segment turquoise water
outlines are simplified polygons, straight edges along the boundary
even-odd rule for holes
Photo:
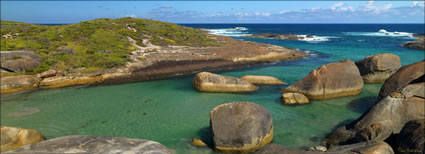
[[[366,84],[361,95],[320,101],[314,101],[310,104],[297,106],[287,106],[280,103],[280,90],[286,86],[260,86],[258,91],[246,94],[200,93],[193,89],[191,84],[192,76],[154,81],[105,86],[89,87],[84,86],[34,91],[1,96],[1,125],[38,129],[47,139],[68,135],[95,135],[150,139],[161,143],[180,154],[215,153],[208,148],[197,148],[190,145],[192,137],[208,139],[209,111],[219,104],[237,101],[247,101],[254,102],[263,106],[271,112],[275,131],[273,142],[290,147],[303,147],[319,145],[322,139],[336,127],[349,122],[357,118],[371,106],[376,100],[381,84]],[[323,64],[348,59],[355,61],[376,53],[389,52],[400,56],[403,65],[409,64],[424,59],[424,51],[401,48],[400,44],[410,39],[401,37],[388,37],[348,35],[341,33],[337,38],[322,42],[314,42],[256,39],[249,39],[252,41],[263,42],[297,48],[310,51],[313,56],[303,59],[249,67],[232,71],[218,72],[219,74],[240,77],[244,75],[268,75],[276,77],[291,84],[302,78],[312,70]],[[354,39],[370,40],[362,43],[351,41]]]

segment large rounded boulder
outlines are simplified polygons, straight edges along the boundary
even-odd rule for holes
[[[210,113],[210,125],[213,136],[213,140],[215,148],[220,151],[227,152],[251,152],[255,151],[259,149],[265,145],[271,142],[273,138],[273,127],[272,118],[269,112],[263,107],[259,105],[253,103],[247,102],[237,102],[233,103],[229,103],[220,105],[214,108]]]
[[[337,129],[329,135],[325,141],[328,146],[334,146],[357,143],[360,142],[383,141],[390,137],[393,134],[398,134],[408,121],[419,119],[423,119],[425,116],[425,104],[424,106],[425,98],[425,82],[411,84],[400,90],[396,91],[382,99],[371,108],[368,112],[364,113],[361,117],[350,124]]]
[[[6,151],[18,148],[25,145],[32,144],[43,141],[44,139],[41,133],[38,131],[32,129],[28,129],[13,127],[1,126],[0,128],[1,140],[1,144],[0,151]]]
[[[347,96],[357,95],[361,93],[364,84],[359,71],[355,64],[349,60],[345,60],[335,63],[331,63],[326,65],[322,65],[320,68],[311,72],[304,78],[284,89],[283,90],[284,93],[290,92],[295,93],[302,93],[310,99],[316,100],[333,98]]]
[[[394,92],[402,89],[409,84],[414,83],[425,82],[425,60],[422,60],[422,61],[408,65],[404,66],[401,68],[395,73],[388,78],[384,83],[380,90],[379,95],[379,99],[381,99],[389,95]]]
[[[40,82],[40,79],[34,76],[30,75],[22,75],[18,76],[15,76],[1,77],[0,92],[2,94],[12,93],[14,92],[26,90],[34,88],[37,88]]]
[[[25,72],[36,68],[41,64],[42,60],[41,58],[36,55],[33,51],[2,51],[1,53],[0,51],[1,59],[1,68],[10,72]]]
[[[168,149],[160,143],[148,140],[140,139],[123,138],[119,137],[95,136],[84,136],[77,135],[73,136],[66,136],[52,139],[48,140],[35,144],[26,146],[7,152],[8,153],[129,153],[152,154],[150,153],[159,154],[172,154],[173,152]]]
[[[397,55],[386,53],[382,54],[376,54],[378,55],[369,56],[362,60],[355,63],[356,64],[365,83],[378,83],[383,82],[401,67],[401,64],[400,59]]]
[[[196,75],[193,80],[193,85],[198,91],[205,92],[228,92],[232,93],[249,92],[255,91],[257,88],[256,86],[252,84],[247,81],[232,77],[215,74],[207,72],[201,72]]]
[[[425,153],[425,119],[420,119],[422,120],[417,120],[409,121],[403,128],[398,136],[397,143],[397,147],[395,148],[397,152],[402,154],[415,153]]]

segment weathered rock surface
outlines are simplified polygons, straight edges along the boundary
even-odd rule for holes
[[[325,141],[328,146],[342,145],[368,141],[383,141],[393,134],[398,134],[406,123],[411,120],[422,119],[425,117],[425,110],[424,105],[425,99],[425,82],[420,83],[410,84],[403,89],[395,92],[382,99],[367,112],[362,115],[359,119],[350,124],[337,129],[329,135],[329,136]]]
[[[34,69],[39,66],[42,60],[41,58],[36,55],[33,51],[1,51],[1,65],[2,69],[12,72],[25,72],[29,70]]]
[[[193,138],[192,141],[192,145],[199,147],[204,147],[208,145],[201,140],[196,138]]]
[[[257,87],[250,83],[244,80],[241,80],[237,78],[215,74],[207,72],[201,72],[196,75],[193,80],[193,85],[198,91],[205,92],[250,92],[254,91],[258,88]]]
[[[278,144],[269,144],[265,146],[261,149],[252,154],[394,154],[393,150],[387,143],[383,142],[364,142],[360,143],[337,147],[333,149],[327,150],[326,152],[316,151],[308,151],[300,149],[293,149],[287,148]]]
[[[425,82],[425,60],[422,60],[422,61],[408,65],[404,66],[401,68],[395,73],[388,78],[384,83],[380,90],[379,95],[379,99],[381,99],[389,95],[394,92],[404,88],[407,84],[414,83]]]
[[[250,75],[246,75],[239,79],[241,79],[247,81],[253,84],[268,85],[273,85],[286,84],[286,83],[274,77],[268,76],[258,76]]]
[[[0,151],[6,151],[18,148],[25,145],[32,144],[43,141],[44,140],[42,134],[38,131],[32,129],[28,129],[13,127],[1,126],[0,128],[1,140],[1,144]]]
[[[398,143],[397,147],[394,148],[397,153],[405,154],[412,153],[416,153],[421,154],[425,153],[425,119],[423,119],[419,120],[409,121],[403,128],[398,136],[397,143]]]
[[[383,54],[376,54],[378,55],[369,56],[362,60],[355,63],[356,64],[365,83],[378,83],[383,82],[388,78],[401,67],[401,64],[400,59],[397,55],[385,53]]]
[[[20,76],[15,76],[1,77],[1,85],[0,94],[4,94],[11,93],[19,91],[28,90],[28,89],[37,88],[40,81],[40,79],[35,77],[31,75],[22,75]]]
[[[79,85],[94,84],[102,82],[105,79],[101,76],[92,76],[94,77],[86,76],[81,77],[61,76],[56,76],[54,77],[44,78],[40,83],[39,87],[42,88],[55,88],[71,86]]]
[[[416,34],[412,36],[416,37],[420,39],[414,41],[408,42],[402,45],[405,47],[408,48],[423,50],[425,51],[425,36],[423,35],[418,35]]]
[[[302,93],[310,99],[316,100],[334,98],[339,97],[356,95],[360,94],[364,84],[359,71],[355,64],[349,60],[345,60],[335,63],[331,63],[326,65],[322,65],[319,69],[313,71],[304,78],[292,85],[282,90],[285,94],[290,92],[297,93]]]
[[[229,103],[220,105],[214,108],[210,113],[210,123],[213,136],[213,140],[215,148],[220,151],[227,152],[252,152],[262,147],[266,144],[271,142],[273,138],[273,127],[272,118],[269,112],[263,107],[259,105],[253,103],[245,102],[239,102],[237,103]]]
[[[149,154],[153,153],[158,154],[172,154],[173,152],[168,149],[164,146],[157,142],[141,139],[135,139],[115,137],[97,136],[82,136],[76,135],[74,136],[66,136],[52,139],[48,140],[35,144],[26,146],[7,152],[8,153],[68,153],[126,153]]]
[[[37,74],[38,79],[39,78],[46,78],[56,76],[57,71],[55,70],[50,70]]]
[[[304,94],[300,93],[284,93],[283,95],[282,93],[282,98],[281,98],[284,103],[287,104],[305,104],[309,103],[309,100]]]

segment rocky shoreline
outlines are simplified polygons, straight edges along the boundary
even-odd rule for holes
[[[86,85],[113,84],[162,79],[175,76],[189,75],[201,71],[210,71],[223,70],[243,67],[249,65],[266,63],[284,60],[291,60],[301,58],[308,55],[294,49],[260,43],[249,42],[236,40],[229,37],[222,36],[208,35],[224,45],[216,47],[197,47],[175,46],[156,46],[156,52],[147,52],[146,49],[140,49],[131,54],[133,55],[133,61],[128,63],[125,67],[104,70],[87,73],[77,72],[64,72],[61,70],[50,70],[37,75],[21,75],[1,77],[1,87],[0,94],[12,93],[35,88],[55,88],[79,85]],[[20,66],[20,58],[12,58],[10,59],[2,59],[2,67],[3,71],[10,70],[24,69],[28,65]],[[9,56],[3,56],[13,52],[5,52],[1,51],[3,57],[11,57]],[[25,55],[32,52],[26,51]],[[139,59],[142,55],[143,60]],[[26,59],[31,56],[25,56]],[[31,64],[31,68],[35,67]],[[9,63],[9,65],[4,64]]]
[[[413,41],[405,43],[404,45],[403,43],[403,47],[414,49],[416,49],[425,51],[425,35],[414,34],[413,37],[415,37],[419,39],[414,41]]]
[[[286,34],[270,33],[256,33],[258,34],[247,35],[242,37],[252,38],[256,38],[273,39],[280,39],[297,40],[304,40],[306,38],[311,38],[315,37],[313,35],[309,35],[301,36],[293,34]]]

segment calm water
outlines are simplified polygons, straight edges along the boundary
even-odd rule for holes
[[[180,154],[215,153],[207,148],[197,148],[190,145],[191,137],[208,139],[209,111],[219,104],[236,101],[249,101],[262,105],[270,111],[273,119],[275,132],[273,142],[290,147],[306,147],[320,144],[321,139],[334,128],[357,118],[375,102],[381,84],[366,84],[361,95],[321,101],[314,101],[310,104],[299,106],[285,106],[280,103],[280,90],[286,86],[260,86],[259,90],[253,93],[245,94],[227,94],[201,93],[194,90],[191,85],[192,76],[155,81],[106,86],[90,87],[75,87],[26,92],[1,96],[1,125],[22,127],[35,129],[41,131],[48,139],[61,136],[78,134],[83,135],[95,135],[150,139],[161,143]],[[291,84],[302,78],[312,70],[323,64],[348,59],[356,61],[373,54],[388,52],[400,56],[403,65],[409,64],[424,59],[424,51],[404,49],[400,44],[414,39],[407,35],[383,35],[377,32],[381,29],[392,32],[424,33],[424,25],[298,25],[294,24],[286,25],[269,24],[265,25],[252,24],[246,25],[192,25],[187,26],[215,29],[216,33],[233,36],[237,39],[268,43],[301,49],[310,53],[311,57],[293,61],[288,61],[217,73],[239,77],[247,74],[254,75],[268,75],[276,77]],[[277,33],[312,34],[322,41],[301,41],[258,39],[249,39],[238,37],[242,34],[264,33],[265,32]],[[227,29],[237,26],[244,26],[250,30],[244,31],[235,31]]]

